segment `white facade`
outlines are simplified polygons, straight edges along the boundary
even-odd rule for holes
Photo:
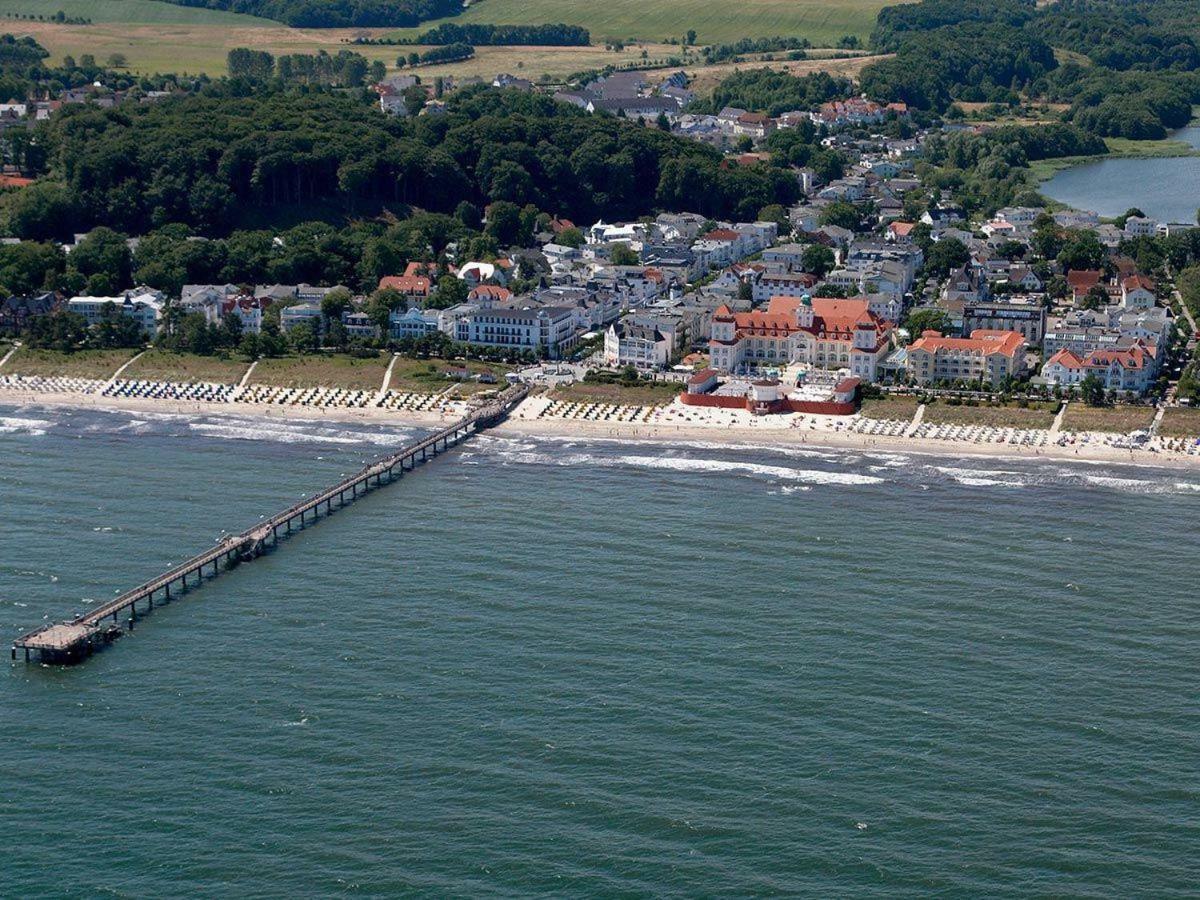
[[[115,297],[74,297],[67,302],[67,309],[82,316],[90,327],[98,324],[104,319],[106,308],[111,307],[119,314],[134,319],[146,335],[153,335],[157,332],[164,303],[157,293],[131,294]]]

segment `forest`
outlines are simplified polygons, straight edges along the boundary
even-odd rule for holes
[[[850,80],[819,72],[800,77],[768,68],[759,68],[736,71],[717,86],[708,100],[697,101],[692,107],[693,111],[715,113],[727,106],[763,112],[776,116],[786,111],[812,109],[827,101],[850,96],[855,88]]]
[[[1042,100],[1070,104],[1066,119],[1098,135],[1140,139],[1159,138],[1190,119],[1192,105],[1200,101],[1200,54],[1195,41],[1200,22],[1195,6],[1172,0],[1068,0],[1038,8],[1031,0],[928,0],[885,8],[880,12],[872,39],[875,50],[894,52],[896,57],[870,65],[862,72],[861,87],[877,100],[902,100],[917,108],[943,112],[955,101],[1016,103],[1022,93]],[[1086,57],[1086,65],[1073,60],[1059,63],[1052,48],[1059,48]]]
[[[474,46],[586,46],[591,42],[588,30],[578,26],[561,24],[521,25],[504,25],[444,23],[419,35],[413,43],[424,45],[444,45],[462,43]]]
[[[236,81],[154,104],[101,109],[81,106],[67,108],[36,130],[42,180],[8,199],[8,225],[16,236],[38,239],[62,238],[100,224],[134,235],[176,222],[216,236],[251,223],[267,227],[304,219],[337,219],[389,210],[401,217],[414,208],[450,214],[463,201],[482,207],[500,200],[586,221],[598,218],[635,218],[661,210],[691,210],[715,217],[748,218],[770,203],[793,203],[798,197],[798,183],[784,168],[723,166],[720,153],[695,142],[611,116],[594,116],[546,97],[477,87],[450,96],[446,115],[405,121],[383,117],[363,97],[316,90],[260,90],[244,95]]]
[[[387,27],[413,27],[424,21],[458,14],[462,9],[461,0],[165,0],[179,5],[222,10],[276,20],[292,27],[305,28]]]

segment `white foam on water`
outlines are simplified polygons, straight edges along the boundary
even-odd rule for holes
[[[620,464],[688,472],[719,472],[744,473],[815,484],[866,485],[883,483],[884,479],[875,476],[852,473],[797,469],[737,461],[675,457],[623,456],[616,459]]]
[[[1024,482],[965,476],[952,476],[956,482],[965,486],[982,487],[1000,486],[1003,487],[1026,487]]]
[[[781,481],[828,485],[867,485],[883,483],[885,479],[872,475],[793,468],[732,460],[678,456],[653,456],[631,455],[612,457],[581,453],[560,453],[532,452],[533,444],[518,444],[512,447],[493,447],[488,449],[502,462],[532,465],[547,465],[561,467],[611,467],[620,466],[702,473],[724,473],[752,476],[763,476]]]
[[[232,419],[228,420],[189,422],[189,429],[204,436],[221,439],[297,443],[368,444],[400,447],[412,436],[406,433],[361,431],[300,423],[267,422]]]
[[[10,416],[0,416],[0,434],[25,434],[33,436],[45,435],[47,428],[54,424],[51,420]]]
[[[958,483],[966,486],[981,487],[1027,487],[1029,483],[1021,478],[1022,473],[1014,471],[1002,470],[987,470],[948,466],[927,466],[929,468],[949,476]]]

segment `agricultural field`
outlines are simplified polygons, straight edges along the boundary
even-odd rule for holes
[[[677,397],[683,388],[678,382],[642,382],[628,386],[617,383],[593,383],[578,381],[554,389],[550,395],[553,400],[584,402],[594,402],[628,406],[650,406],[667,405]]]
[[[940,403],[926,405],[923,422],[932,424],[973,425],[1002,428],[1048,429],[1053,423],[1058,407],[1058,403],[1032,404],[1027,408],[1012,406],[956,406]]]
[[[784,70],[795,76],[799,77],[818,72],[826,72],[832,75],[856,79],[863,68],[871,63],[889,57],[885,55],[862,54],[831,58],[819,51],[810,51],[808,59],[796,61],[773,60],[749,60],[738,64],[726,63],[708,66],[698,65],[686,65],[682,67],[691,79],[691,89],[702,95],[708,94],[723,80],[732,75],[734,71],[769,67],[776,70]]]
[[[459,17],[439,21],[511,24],[558,22],[582,25],[591,31],[594,47],[479,47],[473,60],[420,69],[421,75],[493,76],[506,71],[536,80],[544,76],[559,78],[582,70],[678,55],[682,48],[663,43],[694,29],[701,44],[734,41],[743,37],[806,36],[815,46],[830,46],[848,34],[866,39],[885,0],[748,0],[735,6],[702,0],[614,0],[606,4],[555,4],[542,0],[482,0]],[[349,48],[394,67],[397,55],[424,48],[409,46],[348,46],[355,37],[413,37],[438,23],[433,21],[415,29],[295,29],[257,17],[175,5],[154,0],[39,0],[0,0],[0,14],[51,14],[60,9],[68,15],[92,18],[93,25],[66,25],[0,17],[0,29],[34,37],[52,53],[51,62],[88,53],[103,61],[114,52],[124,54],[132,71],[142,73],[167,72],[225,74],[227,50],[237,47],[261,49],[275,54],[329,52]],[[798,62],[798,74],[821,69],[852,75],[865,63],[861,59]],[[732,70],[731,64],[700,73],[708,87]],[[605,50],[605,41],[623,40],[630,44],[619,51]]]
[[[864,418],[876,420],[889,420],[908,421],[912,419],[919,405],[917,398],[912,396],[899,396],[887,395],[882,397],[867,399],[862,402],[860,413]]]
[[[208,25],[243,27],[250,25],[265,25],[278,24],[262,18],[224,11],[182,6],[157,0],[46,0],[0,0],[0,21],[7,27],[3,18],[29,14],[50,16],[61,10],[68,17],[89,19],[95,24]]]
[[[145,380],[194,383],[237,384],[251,364],[244,360],[158,350],[152,350],[143,355],[122,374],[124,378]]]
[[[0,373],[30,376],[82,378],[98,380],[108,380],[124,364],[134,356],[136,351],[127,349],[119,350],[81,350],[70,353],[22,348],[15,353],[4,366]]]
[[[1166,410],[1158,431],[1161,436],[1167,437],[1200,438],[1200,409],[1176,408],[1171,408]]]
[[[407,37],[443,22],[505,24],[563,23],[587,28],[594,43],[621,40],[661,41],[682,37],[691,28],[701,44],[732,42],[744,37],[794,36],[807,38],[816,46],[833,46],[842,36],[855,35],[865,40],[874,26],[876,14],[889,0],[744,0],[738,3],[722,3],[711,0],[608,0],[602,3],[560,2],[553,0],[481,0],[458,17],[428,22],[419,29],[402,29],[389,33]]]
[[[1070,404],[1063,418],[1062,430],[1074,432],[1106,432],[1124,434],[1137,430],[1149,429],[1155,414],[1154,408],[1132,406],[1090,407],[1078,401]]]
[[[324,387],[363,390],[377,390],[381,387],[390,357],[380,353],[377,357],[363,359],[342,355],[310,355],[260,360],[251,376],[249,383],[285,387]]]

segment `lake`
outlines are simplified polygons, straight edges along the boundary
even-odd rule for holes
[[[1109,159],[1086,163],[1063,170],[1041,185],[1040,192],[1047,197],[1076,208],[1093,211],[1104,217],[1115,217],[1134,207],[1141,209],[1147,216],[1163,222],[1195,223],[1200,201],[1200,157]],[[1200,149],[1200,125],[1194,124],[1170,135],[1171,139],[1184,141]]]

